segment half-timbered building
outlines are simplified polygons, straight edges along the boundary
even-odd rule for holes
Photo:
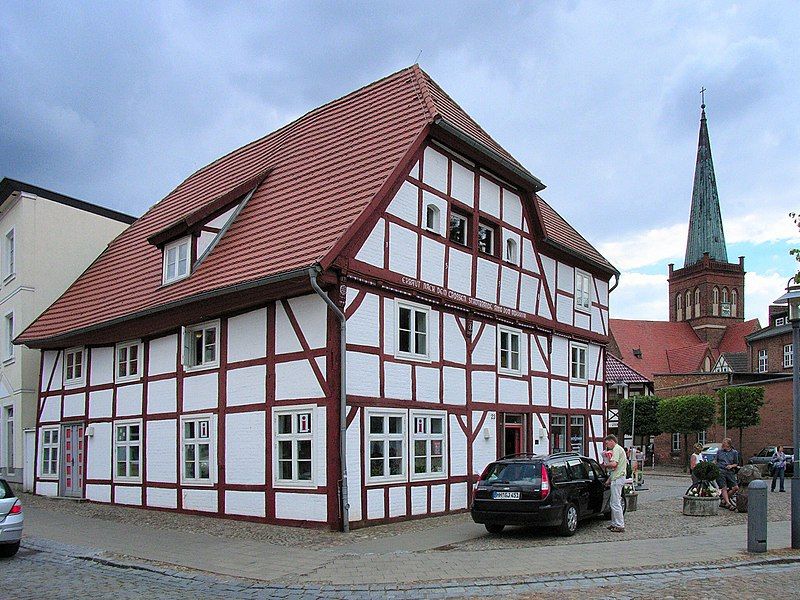
[[[428,75],[415,65],[328,104],[197,171],[129,228],[18,340],[43,351],[39,398],[36,490],[40,494],[84,497],[89,500],[292,524],[347,527],[466,509],[475,477],[498,455],[574,449],[597,457],[604,431],[604,352],[608,341],[608,283],[618,272],[538,194],[544,186],[470,118]]]

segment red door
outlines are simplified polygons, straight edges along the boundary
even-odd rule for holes
[[[84,425],[80,423],[74,424],[70,423],[62,426],[62,453],[60,482],[61,486],[60,495],[68,497],[83,497],[83,481],[84,477],[83,468],[84,438]]]

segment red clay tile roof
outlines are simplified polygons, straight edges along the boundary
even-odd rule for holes
[[[697,335],[688,322],[675,322],[617,319],[610,319],[610,333],[621,354],[620,358],[627,364],[643,375],[651,379],[655,373],[679,372],[671,369],[668,351],[691,348],[701,345],[708,347]],[[635,349],[641,350],[641,358],[637,358],[634,354]],[[698,370],[696,365],[687,372]],[[677,360],[677,352],[673,358]]]
[[[617,357],[609,353],[606,353],[605,368],[606,382],[610,383],[618,381],[622,381],[626,383],[647,383],[651,381],[646,377],[636,371]]]
[[[195,172],[112,242],[108,248],[62,296],[16,339],[29,344],[121,320],[202,294],[302,269],[330,257],[382,188],[396,175],[395,170],[431,124],[442,118],[510,162],[519,164],[436,85],[416,64],[314,110],[282,128],[236,150]],[[265,172],[269,174],[210,254],[187,279],[162,287],[162,252],[146,240]],[[614,270],[602,256],[542,201],[543,227],[551,238],[576,253]]]
[[[734,323],[729,325],[719,345],[719,351],[722,353],[738,353],[747,351],[746,336],[752,334],[760,329],[760,323],[758,319],[753,319],[748,321]]]
[[[669,373],[691,373],[701,371],[703,367],[704,360],[708,354],[710,358],[712,367],[718,357],[719,353],[710,348],[708,342],[701,342],[694,345],[682,348],[673,348],[666,350]]]

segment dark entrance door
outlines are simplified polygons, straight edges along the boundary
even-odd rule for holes
[[[503,452],[504,456],[519,454],[525,452],[524,425],[524,415],[504,414]]]

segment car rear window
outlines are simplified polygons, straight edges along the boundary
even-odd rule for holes
[[[0,499],[9,498],[15,497],[15,495],[10,487],[4,480],[0,480]]]
[[[541,474],[541,468],[539,463],[494,463],[488,467],[482,480],[491,483],[497,481],[501,481],[509,483],[531,484],[536,483],[540,480]]]

